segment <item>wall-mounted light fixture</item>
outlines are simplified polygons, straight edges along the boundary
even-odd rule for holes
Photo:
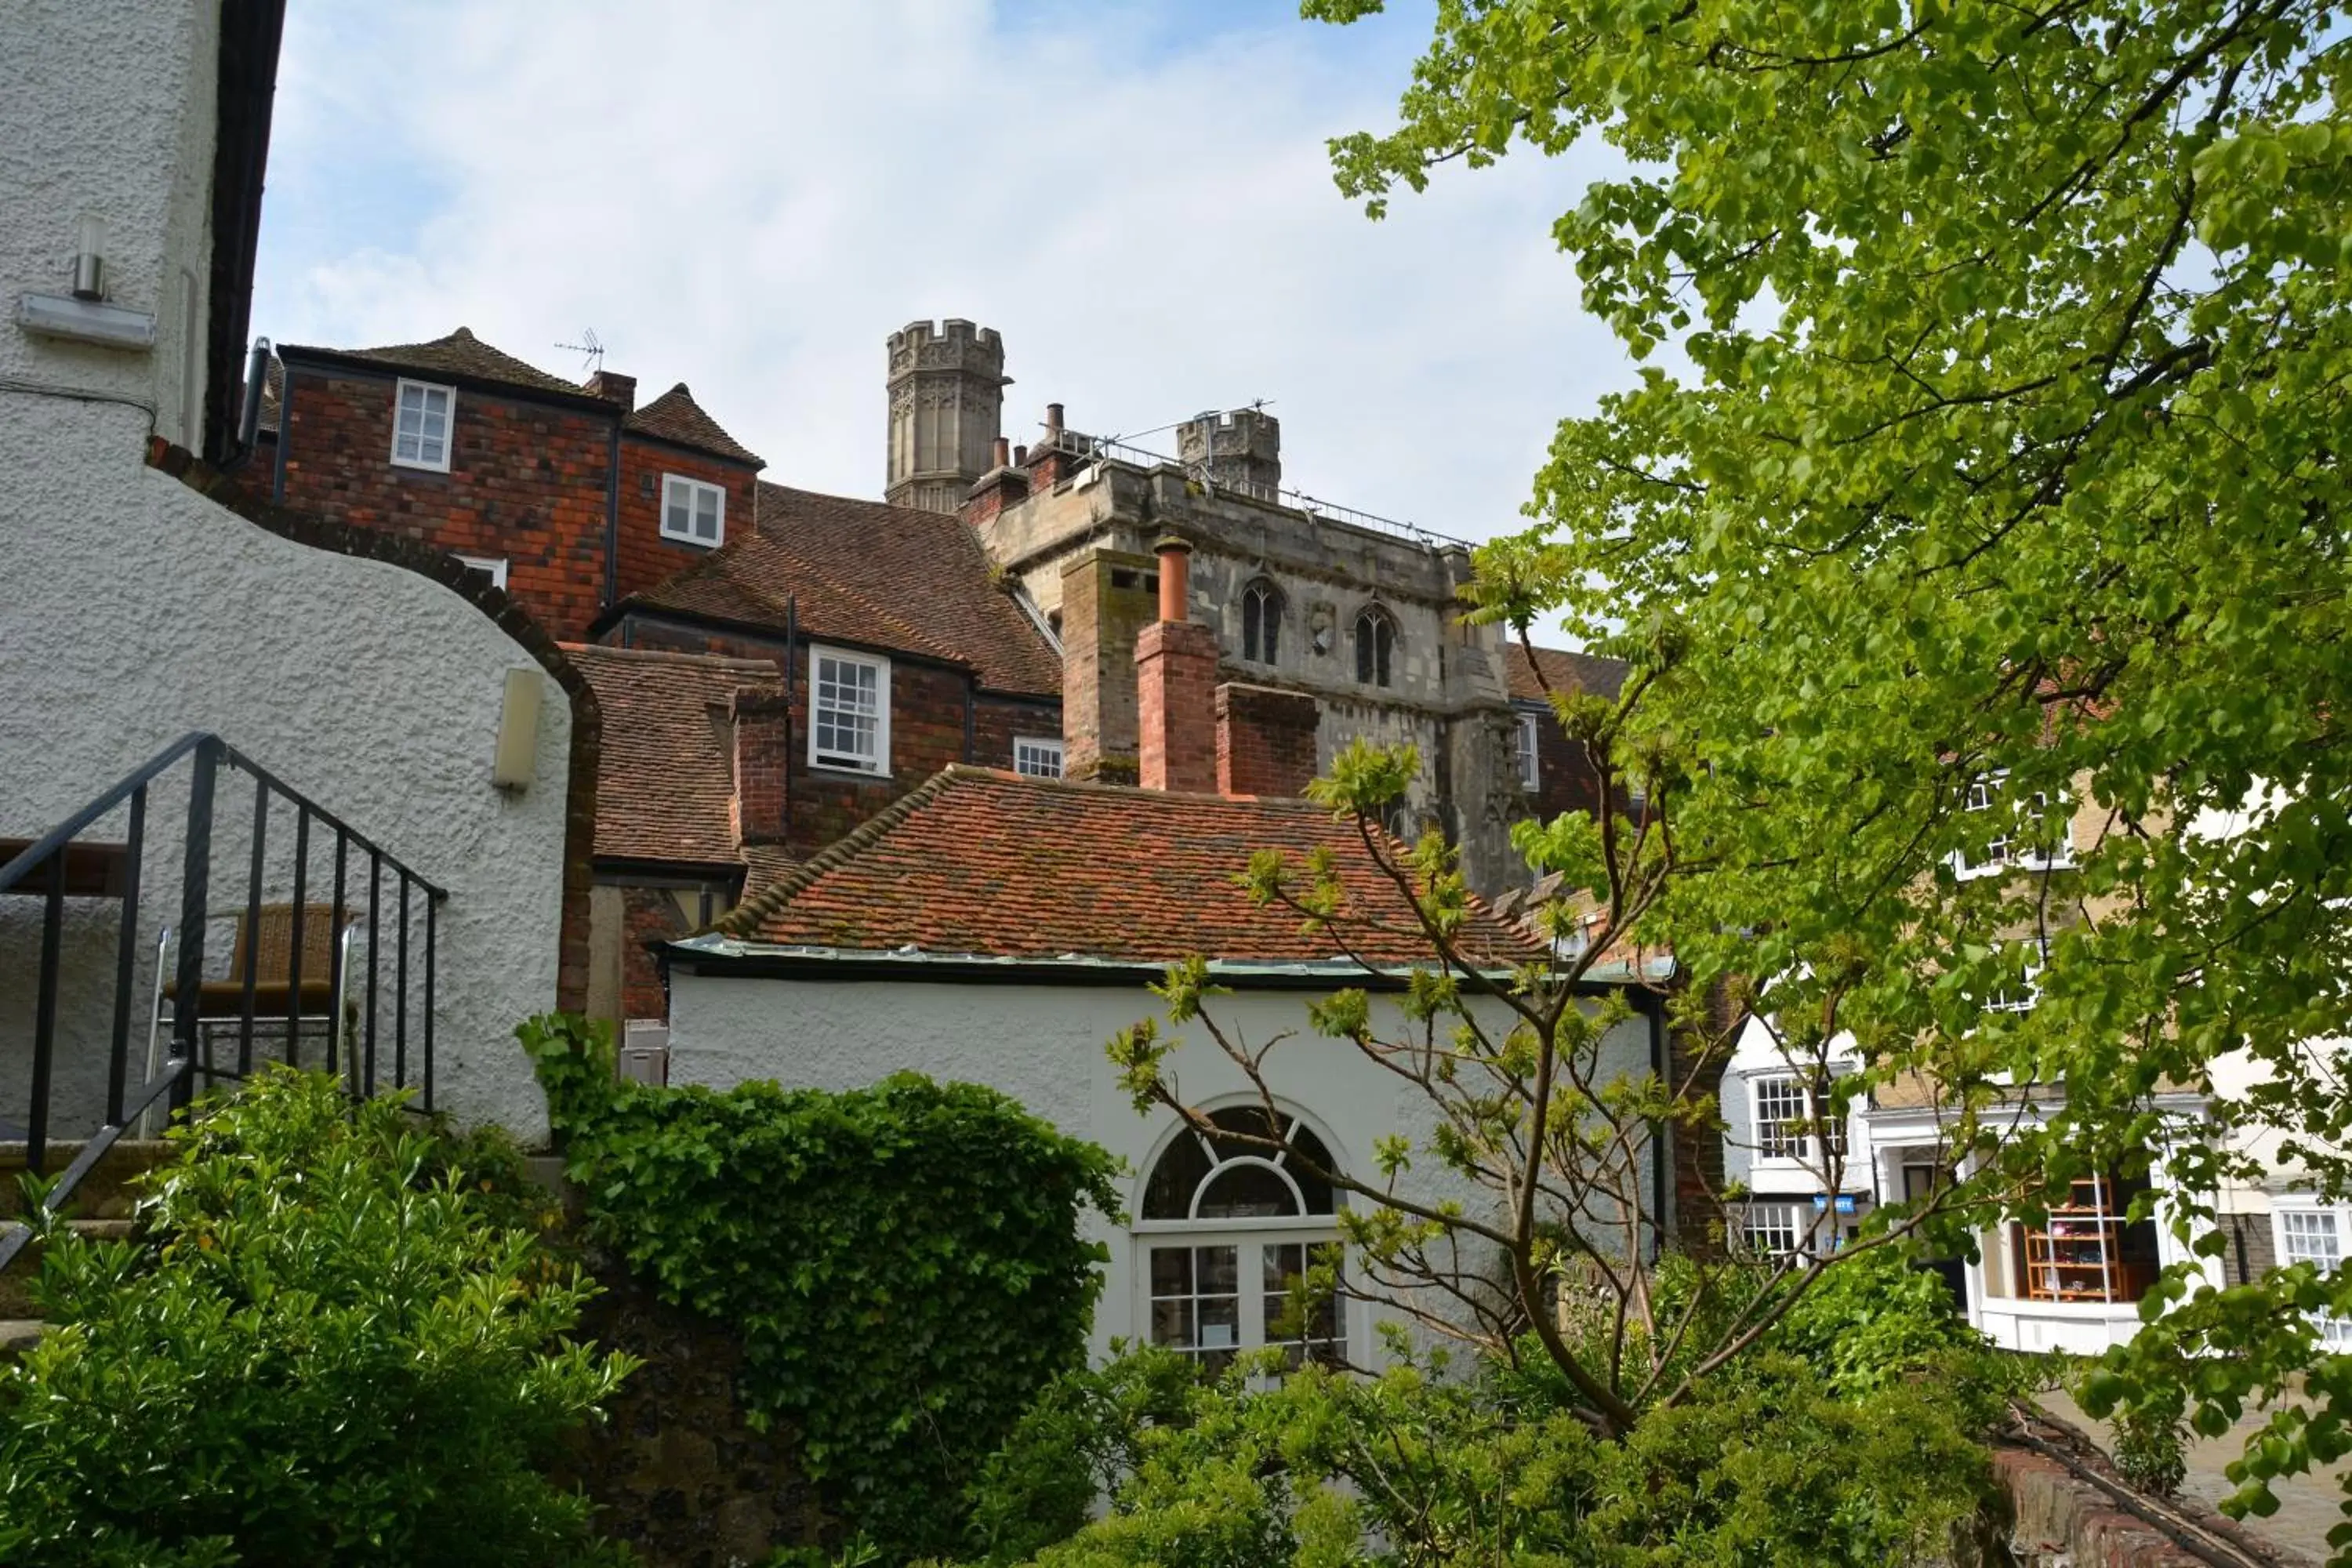
[[[152,348],[156,341],[155,314],[106,303],[105,225],[96,215],[83,215],[77,226],[77,246],[69,269],[68,295],[26,294],[20,296],[16,319],[21,328],[35,334],[109,347],[142,350]]]
[[[104,223],[100,217],[86,214],[80,218],[78,227],[78,244],[71,272],[71,293],[76,300],[97,302],[104,299]]]
[[[501,713],[495,753],[492,782],[499,789],[518,793],[528,788],[535,776],[538,726],[543,682],[540,670],[530,668],[511,668],[506,672]]]

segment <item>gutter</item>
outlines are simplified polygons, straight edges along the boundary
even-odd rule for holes
[[[910,946],[888,951],[749,941],[713,931],[663,943],[664,958],[698,974],[804,979],[864,980],[867,979],[1135,986],[1164,980],[1168,961],[1124,959],[1076,953],[1024,957],[986,953],[931,952]],[[1370,969],[1337,955],[1328,959],[1286,961],[1216,959],[1205,965],[1210,978],[1234,989],[1323,990],[1348,985],[1385,992],[1405,990],[1416,966],[1396,965]],[[1607,995],[1616,985],[1587,977],[1578,987],[1579,994]],[[1487,972],[1489,979],[1508,980],[1510,970]]]

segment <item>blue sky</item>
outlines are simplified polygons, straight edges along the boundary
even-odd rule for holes
[[[1555,421],[1632,376],[1614,342],[1579,310],[1573,268],[1549,244],[1550,221],[1577,199],[1592,162],[1517,159],[1481,173],[1454,172],[1376,225],[1332,187],[1323,139],[1387,124],[1430,22],[1425,3],[1348,30],[1301,22],[1286,0],[860,0],[854,5],[751,1],[500,0],[499,4],[296,0],[283,52],[254,324],[278,341],[352,347],[437,336],[458,325],[551,371],[577,375],[580,358],[555,348],[591,327],[648,399],[679,380],[784,483],[872,496],[883,482],[883,338],[912,318],[961,315],[1002,331],[1008,349],[1007,435],[1024,439],[1050,400],[1094,433],[1134,432],[1265,397],[1283,422],[1286,479],[1323,497],[1473,538],[1513,528]]]

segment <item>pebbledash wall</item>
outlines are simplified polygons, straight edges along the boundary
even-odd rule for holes
[[[1118,1085],[1105,1046],[1117,1030],[1165,1012],[1141,984],[760,977],[696,973],[684,959],[673,961],[670,1081],[722,1088],[757,1078],[834,1090],[863,1087],[900,1069],[988,1085],[1007,1093],[1066,1132],[1095,1141],[1128,1163],[1122,1193],[1129,1215],[1138,1215],[1152,1161],[1178,1126],[1172,1114],[1157,1108],[1139,1115]],[[1296,1037],[1273,1049],[1266,1076],[1284,1104],[1328,1141],[1334,1156],[1355,1173],[1374,1171],[1377,1139],[1426,1127],[1430,1109],[1419,1093],[1346,1044],[1315,1036],[1306,1009],[1328,988],[1299,990],[1244,989],[1213,1000],[1213,1016],[1255,1045],[1286,1031]],[[1093,1231],[1111,1252],[1091,1342],[1096,1356],[1107,1354],[1112,1338],[1149,1338],[1149,1299],[1136,1233],[1097,1221]],[[1256,1101],[1241,1071],[1197,1025],[1184,1029],[1169,1069],[1189,1103],[1206,1108]],[[1605,1073],[1641,1073],[1649,1063],[1649,1033],[1639,1016],[1615,1030],[1604,1045]],[[1348,1327],[1351,1353],[1367,1363],[1380,1354],[1378,1335],[1360,1302],[1352,1308]],[[1443,1184],[1426,1159],[1410,1180],[1423,1195],[1475,1195]],[[1375,996],[1376,1026],[1401,1038],[1394,1007]]]
[[[557,1004],[572,715],[564,690],[478,609],[448,588],[400,566],[331,553],[279,538],[210,502],[140,458],[144,419],[126,411],[39,402],[0,426],[0,575],[12,589],[0,659],[0,833],[36,836],[188,731],[211,730],[449,891],[437,925],[436,1100],[469,1120],[496,1120],[528,1138],[544,1133],[544,1106],[510,1031],[517,1020]],[[78,963],[67,984],[58,1085],[68,1107],[101,1081],[115,905],[76,910]],[[511,795],[491,785],[491,765],[509,668],[527,668],[542,685],[535,778]],[[146,1006],[156,923],[175,907],[179,836],[172,798],[158,798],[136,996]],[[39,904],[13,898],[0,912],[0,951],[12,973],[0,993],[0,1038],[29,1037],[30,987],[16,984]],[[216,909],[242,900],[250,789],[224,775],[212,902]],[[0,1057],[0,1104],[14,1106],[23,1091],[14,1058]],[[281,816],[270,837],[281,848],[292,825]],[[324,901],[314,869],[310,897]]]
[[[11,9],[0,72],[0,836],[37,837],[184,732],[212,730],[450,891],[439,923],[437,1098],[460,1114],[543,1135],[544,1106],[510,1031],[517,1019],[557,1004],[574,709],[545,665],[453,588],[402,566],[304,546],[233,514],[148,462],[150,440],[197,447],[210,377],[213,186],[221,121],[222,0],[32,0]],[[79,1135],[72,1113],[97,1109],[109,1031],[117,903],[70,900],[58,1067],[61,1138]],[[33,334],[15,321],[20,295],[65,293],[82,217],[101,219],[109,302],[156,317],[152,348],[103,348]],[[0,1121],[23,1119],[40,900],[0,896]],[[175,904],[184,783],[153,801],[133,1013],[134,1049],[143,1051],[156,925]],[[542,681],[536,771],[528,789],[509,796],[489,783],[506,674],[520,667]],[[253,797],[229,776],[220,801],[216,907],[242,897],[239,822],[249,823]]]

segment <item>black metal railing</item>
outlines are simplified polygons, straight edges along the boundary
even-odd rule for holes
[[[209,732],[186,735],[0,865],[0,894],[42,898],[24,1142],[26,1169],[45,1174],[53,1135],[68,899],[117,900],[102,1118],[42,1203],[55,1214],[116,1140],[160,1105],[184,1111],[202,1079],[240,1081],[254,1072],[257,1032],[282,1026],[283,1060],[299,1067],[305,1022],[324,1023],[324,1068],[347,1078],[355,1098],[386,1088],[415,1088],[421,1110],[434,1104],[437,908],[447,895],[366,837]],[[132,1041],[142,892],[150,883],[151,841],[151,790],[176,780],[186,768],[185,823],[176,918],[160,931],[148,1019],[149,1045],[139,1082],[132,1084]],[[224,911],[211,905],[224,772],[251,780],[252,802],[243,900]],[[354,855],[366,879],[364,1005],[350,1000],[352,944],[360,922],[348,903]],[[206,931],[216,920],[236,921],[228,979],[206,980]],[[290,879],[271,861],[269,833],[289,805],[294,818]],[[313,905],[312,861],[331,833],[331,901]],[[392,963],[389,1075],[379,1073],[385,960]],[[31,1237],[26,1225],[0,1227],[0,1268],[5,1268]],[[87,835],[123,812],[123,841],[95,843]],[[421,950],[421,994],[412,1009],[412,938]],[[383,919],[387,880],[397,915],[390,942]],[[222,1061],[221,1037],[235,1028],[234,1068]],[[303,972],[322,956],[329,973],[322,986]],[[169,1011],[168,1055],[162,1055],[163,1016]],[[290,901],[270,895],[290,880]]]

